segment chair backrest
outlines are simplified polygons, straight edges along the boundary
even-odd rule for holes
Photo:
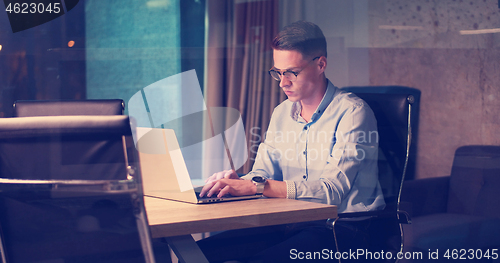
[[[139,186],[134,180],[108,181],[66,181],[16,180],[0,178],[0,223],[1,259],[3,263],[18,262],[121,262],[155,262],[151,244],[151,240],[142,197]]]
[[[35,101],[21,100],[15,102],[13,106],[16,117],[54,116],[85,115],[123,115],[124,111],[124,102],[120,99],[95,99],[93,100],[39,100]]]
[[[46,180],[53,179],[118,180],[127,179],[129,162],[125,142],[125,136],[130,136],[131,132],[128,116],[61,116],[0,118],[0,178],[31,179],[42,179]]]
[[[456,150],[450,177],[450,183],[448,197],[448,212],[453,213],[500,218],[500,212],[498,209],[498,205],[495,200],[500,200],[500,164],[500,146],[486,145],[471,145],[460,147]]]
[[[413,128],[413,106],[419,98],[420,91],[409,88],[404,88],[400,89],[396,92],[384,88],[373,86],[375,87],[350,87],[342,88],[342,90],[352,92],[365,101],[373,111],[377,120],[377,124],[379,141],[379,155],[378,159],[379,179],[384,195],[386,205],[386,209],[399,211],[399,204],[402,185],[405,178],[410,157]]]
[[[13,105],[15,116],[20,117],[53,116],[70,116],[83,115],[87,116],[92,115],[124,115],[125,104],[122,99],[91,99],[89,100],[22,100],[16,101]],[[126,135],[127,150],[129,157],[129,162],[137,164],[137,160],[133,159],[135,150],[132,135]],[[92,145],[87,143],[84,147],[89,148],[94,147],[99,149],[100,145]]]

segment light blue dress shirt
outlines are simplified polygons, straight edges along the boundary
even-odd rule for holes
[[[270,179],[286,181],[287,187],[287,198],[337,205],[339,213],[348,212],[370,211],[384,208],[385,204],[382,191],[378,179],[377,159],[378,155],[378,134],[375,116],[367,104],[352,93],[343,92],[327,80],[327,89],[321,102],[308,124],[300,115],[301,107],[300,102],[293,102],[286,100],[275,108],[271,118],[265,141],[260,144],[252,171],[242,178],[249,179],[257,174]]]

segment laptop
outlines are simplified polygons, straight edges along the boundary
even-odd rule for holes
[[[229,201],[253,199],[262,197],[262,194],[243,196],[205,197],[200,198],[199,196],[202,186],[194,187],[176,137],[174,130],[170,129],[136,127],[137,139],[136,146],[139,155],[140,165],[144,195],[154,197],[197,204],[203,204]]]

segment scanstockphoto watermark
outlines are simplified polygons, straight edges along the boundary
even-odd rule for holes
[[[338,252],[333,250],[328,249],[324,249],[320,251],[301,251],[297,249],[290,249],[289,257],[293,260],[386,260],[399,259],[397,260],[406,259],[421,260],[424,256],[422,252],[394,252],[386,251],[382,250],[373,252],[366,249],[356,249],[342,252]]]
[[[365,149],[378,146],[379,136],[377,131],[354,131],[347,134],[341,134],[333,132],[319,131],[300,132],[294,131],[266,131],[262,137],[260,127],[254,127],[250,129],[250,145],[249,149],[252,154],[258,156],[255,158],[261,158],[257,153],[262,142],[275,145],[286,145],[290,147],[276,147],[268,151],[274,159],[279,160],[296,161],[303,160],[308,162],[320,160],[328,161],[329,160],[334,160],[338,161],[343,158],[359,161],[364,160],[368,155]],[[301,149],[306,145],[312,146],[305,149]],[[334,147],[337,144],[343,147]]]
[[[308,163],[316,161],[324,161],[328,162],[344,160],[349,161],[363,161],[369,156],[366,150],[362,148],[358,148],[353,145],[348,144],[341,148],[336,148],[332,149],[329,145],[322,144],[317,148],[310,148],[305,151],[304,149],[300,149],[298,145],[294,145],[295,148],[280,149],[274,148],[267,151],[273,160],[278,161],[304,161]],[[253,145],[249,148],[252,153],[257,154],[259,146],[257,145]],[[256,158],[251,159],[257,160],[263,156],[261,155],[256,155]],[[267,147],[264,145],[260,147]],[[307,155],[303,153],[307,152]],[[264,156],[265,159],[268,156]]]
[[[414,260],[423,260],[424,262],[441,259],[448,260],[461,260],[465,262],[469,261],[486,260],[484,261],[497,260],[499,257],[498,249],[467,249],[463,248],[459,249],[430,249],[426,252],[415,251],[413,252],[393,252],[381,250],[382,251],[371,251],[367,249],[357,249],[341,252],[328,249],[324,249],[320,251],[301,251],[297,249],[290,249],[289,257],[293,260],[361,260],[365,261],[370,260]]]
[[[266,131],[262,137],[261,128],[259,127],[252,127],[250,130],[250,142],[253,144],[259,144],[265,140],[270,143],[293,143],[300,142],[304,143],[307,142],[316,143],[343,142],[350,142],[370,144],[379,142],[379,136],[378,131],[354,131],[344,134],[333,131],[307,131],[309,132],[302,131],[298,132],[293,130],[287,131]]]

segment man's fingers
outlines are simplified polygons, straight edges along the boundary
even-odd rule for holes
[[[209,191],[208,190],[207,196],[210,197],[219,192],[221,188],[225,187],[224,186],[221,182],[220,180],[216,182]]]
[[[216,178],[216,173],[215,173],[209,177],[205,180],[205,183],[207,183],[215,180],[213,179]]]
[[[220,171],[222,172],[215,173],[211,176],[205,180],[205,184],[206,183],[218,180],[225,178],[230,178],[232,173],[234,173],[234,171],[232,170],[226,170],[224,171]]]
[[[233,173],[235,173],[235,171],[233,170],[227,170],[226,172],[225,170],[224,177],[225,178],[229,179],[232,178]]]
[[[216,187],[216,185],[219,181],[220,179],[229,178],[231,177],[234,172],[233,170],[225,170],[214,174],[205,180],[205,185],[200,193],[200,197],[202,197],[206,195],[210,197],[215,193],[219,191],[219,188],[223,187],[222,186]]]
[[[224,171],[217,174],[217,180],[219,180],[225,178],[225,176],[227,173],[227,171]]]
[[[228,194],[229,194],[229,193],[231,189],[232,188],[228,185],[224,186],[226,187],[223,187],[217,196],[218,198],[219,196],[219,198],[224,196]]]
[[[213,185],[217,182],[215,181],[211,181],[204,185],[200,193],[200,197],[206,196],[205,195],[210,189],[212,189]]]
[[[223,196],[229,193],[232,188],[228,184],[229,181],[223,179],[239,179],[237,173],[233,170],[226,170],[214,174],[205,180],[205,185],[200,193],[200,198],[205,196],[210,197],[215,194],[219,197]]]

